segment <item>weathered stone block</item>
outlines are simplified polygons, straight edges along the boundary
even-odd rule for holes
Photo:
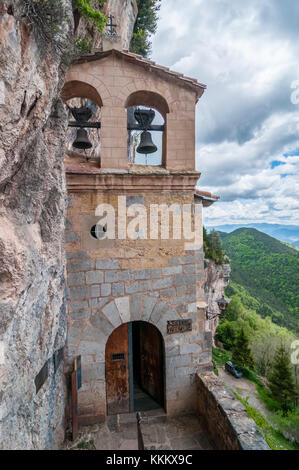
[[[163,314],[164,313],[168,310],[168,305],[164,302],[161,301],[157,303],[152,313],[150,318],[152,322],[152,323],[156,324],[159,321]]]
[[[130,321],[130,298],[128,297],[120,297],[122,298],[115,299],[115,303],[119,312],[123,323],[131,322]]]
[[[82,271],[86,271],[90,270],[94,268],[94,261],[92,260],[88,260],[90,261],[78,262],[72,262],[67,264],[67,269],[69,272]]]
[[[152,313],[154,307],[157,301],[157,299],[152,297],[145,296],[144,299],[142,315],[142,320],[144,321],[148,321]]]
[[[78,348],[78,353],[83,355],[87,355],[98,354],[103,353],[105,348],[104,348],[103,344],[99,343],[100,342],[85,341],[81,341]]]
[[[134,275],[135,280],[150,279],[151,277],[151,270],[147,270],[147,269],[145,270],[140,270],[135,272]]]
[[[86,252],[84,251],[77,251],[76,254],[76,259],[81,260],[87,260],[88,258],[88,256]]]
[[[192,355],[190,354],[186,354],[184,355],[180,355],[169,357],[166,360],[166,368],[171,367],[175,367],[173,368],[184,366],[191,366],[192,364]],[[193,365],[193,369],[194,371],[194,367]]]
[[[196,313],[197,311],[197,307],[196,303],[191,303],[193,304],[188,304],[188,312],[192,313]]]
[[[79,272],[77,273],[70,273],[68,276],[68,283],[70,286],[75,285],[81,285],[85,283],[84,274],[85,273]]]
[[[105,283],[110,283],[117,282],[118,278],[117,277],[117,271],[107,271],[109,272],[105,272]]]
[[[121,323],[121,319],[117,308],[114,301],[113,301],[109,303],[104,307],[103,307],[102,311],[109,321],[116,327],[120,325]]]
[[[152,286],[153,290],[155,290],[167,288],[172,286],[172,278],[170,277],[166,277],[168,278],[163,278],[156,280],[152,281]]]
[[[76,345],[78,342],[80,338],[81,333],[81,329],[77,328],[71,326],[68,331],[68,339],[67,337],[68,344],[71,344]]]
[[[92,285],[90,289],[90,293],[91,297],[100,297],[101,293],[100,292],[100,286],[96,285]]]
[[[126,287],[125,289],[127,294],[132,294],[138,292],[139,288],[139,283],[137,282],[135,282],[127,286]]]
[[[65,229],[67,230],[71,230],[72,228],[72,224],[71,220],[67,219],[65,221]]]
[[[93,284],[102,283],[104,278],[103,273],[104,272],[100,271],[94,270],[96,271],[92,271],[86,272],[86,283],[89,284]]]
[[[196,275],[186,274],[182,274],[184,275],[175,275],[174,278],[174,285],[177,286],[194,284],[196,281]]]
[[[193,372],[194,374],[194,367],[179,367],[175,369],[175,375],[178,376],[190,376]]]
[[[106,298],[93,298],[95,299],[90,299],[89,302],[90,308],[94,309],[101,308],[107,303],[108,299]]]
[[[106,339],[106,337],[104,333],[98,329],[88,324],[84,329],[81,335],[81,341],[91,341],[99,343],[99,344],[102,343],[102,347],[104,347]]]
[[[70,313],[70,315],[71,319],[75,321],[77,320],[81,320],[86,319],[90,316],[91,312],[91,310],[81,310],[74,312]]]
[[[163,297],[174,297],[176,294],[176,290],[173,288],[169,288],[167,289],[163,289],[160,291],[160,295]]]
[[[123,296],[124,294],[124,284],[123,282],[119,282],[117,283],[113,283],[112,286],[112,296],[116,297],[119,296]]]
[[[104,297],[110,296],[111,294],[111,284],[107,283],[105,283],[101,285],[101,295]]]
[[[74,286],[69,288],[69,295],[71,299],[81,299],[88,298],[89,296],[89,288],[86,286]]]
[[[105,364],[103,363],[95,363],[93,364],[87,364],[83,367],[82,368],[82,376],[83,382],[88,382],[93,381],[99,379],[104,379],[105,377]]]
[[[146,292],[151,290],[151,281],[140,281],[139,283],[139,287],[138,291],[141,292]]]
[[[93,313],[90,319],[90,323],[96,328],[105,334],[107,338],[112,332],[114,328],[114,327],[102,313],[100,311],[99,313],[95,312],[96,313]]]
[[[129,270],[123,270],[118,273],[118,279],[121,281],[133,280],[134,277],[132,272]]]
[[[131,321],[137,321],[141,319],[142,308],[143,300],[143,296],[141,295],[133,295],[131,298]]]
[[[109,270],[110,269],[112,270],[119,269],[119,263],[117,259],[102,259],[96,261],[96,265],[97,269],[105,269]]]
[[[192,344],[187,344],[180,346],[180,351],[183,356],[183,354],[194,353],[201,353],[202,349],[202,347],[200,344],[194,343]]]
[[[181,297],[177,297],[171,300],[171,304],[186,304],[197,301],[196,300],[196,295],[193,294],[187,295]]]
[[[80,239],[77,233],[73,232],[65,232],[65,242],[67,243],[71,243],[79,241]]]
[[[189,274],[195,274],[197,272],[196,265],[192,265],[192,264],[190,265],[185,265],[184,268],[184,273]]]
[[[178,274],[182,273],[182,266],[171,266],[173,267],[168,267],[162,268],[162,271],[163,275],[171,276],[170,275]]]
[[[157,268],[155,268],[151,270],[151,278],[153,279],[160,278],[162,274],[161,269]]]
[[[71,312],[78,311],[83,309],[87,309],[89,308],[88,301],[86,300],[82,301],[74,301],[70,302],[69,307],[69,308]]]

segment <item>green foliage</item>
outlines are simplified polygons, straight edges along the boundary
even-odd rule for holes
[[[84,450],[89,450],[94,448],[94,441],[92,440],[88,441],[84,441],[80,442],[77,446],[77,449]]]
[[[151,46],[150,35],[155,33],[157,28],[158,12],[160,8],[161,0],[137,0],[138,13],[134,27],[133,35],[130,47],[130,51],[137,53],[146,57],[150,54]]]
[[[271,391],[274,398],[281,403],[282,407],[284,413],[287,413],[294,404],[298,394],[296,390],[296,386],[294,382],[289,354],[286,349],[282,344],[276,351],[274,359],[272,366],[272,370],[268,378],[269,383],[269,387]]]
[[[299,332],[299,251],[265,234],[254,229],[243,228],[235,231],[230,234],[221,235],[223,247],[230,259],[232,271],[231,280],[233,288],[238,285],[238,295],[243,288],[242,302],[245,306],[255,310],[263,317],[270,317],[277,324]]]
[[[288,412],[285,416],[281,413],[276,413],[271,419],[275,428],[288,439],[299,444],[299,411],[298,409]]]
[[[271,426],[263,415],[255,408],[248,404],[249,396],[244,399],[236,393],[234,393],[236,397],[246,408],[248,417],[254,420],[257,426],[263,433],[266,441],[271,449],[272,450],[298,450],[298,447],[287,439],[279,432],[278,432]]]
[[[221,367],[225,365],[225,363],[231,360],[231,353],[225,350],[224,350],[217,348],[213,348],[212,351],[213,362],[215,362],[215,364],[221,366]]]
[[[97,29],[102,34],[107,23],[108,19],[104,14],[92,5],[92,0],[75,0],[75,4],[77,8],[80,13],[89,23],[94,24]],[[106,0],[97,0],[93,3],[96,3],[98,8],[102,7]]]
[[[216,340],[221,342],[225,348],[226,349],[231,350],[233,347],[238,334],[240,330],[239,325],[235,322],[221,322],[217,328],[215,338],[216,336]]]
[[[80,55],[82,54],[91,52],[93,44],[93,40],[88,38],[87,36],[83,37],[79,37],[75,40],[74,49],[74,55]]]
[[[209,235],[207,231],[203,226],[203,241],[204,253],[206,258],[215,261],[216,264],[221,265],[230,261],[228,259],[226,256],[222,248],[221,240],[219,234],[214,230],[212,230]]]
[[[254,369],[254,360],[252,356],[251,350],[248,339],[242,327],[235,341],[233,348],[232,360],[238,367],[242,369],[246,367],[250,369]]]

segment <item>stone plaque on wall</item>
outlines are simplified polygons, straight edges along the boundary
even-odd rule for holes
[[[190,331],[192,331],[192,320],[190,319],[181,319],[183,320],[178,320],[168,321],[167,324],[167,333],[169,334],[182,333]]]

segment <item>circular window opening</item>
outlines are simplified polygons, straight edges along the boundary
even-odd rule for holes
[[[107,230],[106,226],[103,226],[96,224],[91,229],[90,233],[93,238],[98,239],[103,239]]]

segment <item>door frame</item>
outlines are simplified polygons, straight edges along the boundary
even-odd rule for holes
[[[127,325],[128,333],[128,358],[129,380],[129,406],[130,412],[134,412],[134,375],[133,371],[134,363],[133,340],[133,323],[144,323],[156,328],[161,344],[161,353],[160,362],[161,374],[163,381],[163,386],[162,390],[163,396],[163,402],[161,405],[165,412],[167,412],[166,401],[166,363],[165,342],[164,338],[157,326],[152,323],[140,320],[137,320],[125,323]],[[108,413],[108,391],[106,385],[106,411],[107,415],[112,415]],[[123,324],[115,328],[109,336],[105,348],[105,352],[107,347],[109,340],[114,331],[121,327]],[[105,383],[107,386],[107,377],[105,371]],[[106,351],[105,353],[105,369],[106,367]],[[129,414],[127,413],[120,413],[123,414]]]

